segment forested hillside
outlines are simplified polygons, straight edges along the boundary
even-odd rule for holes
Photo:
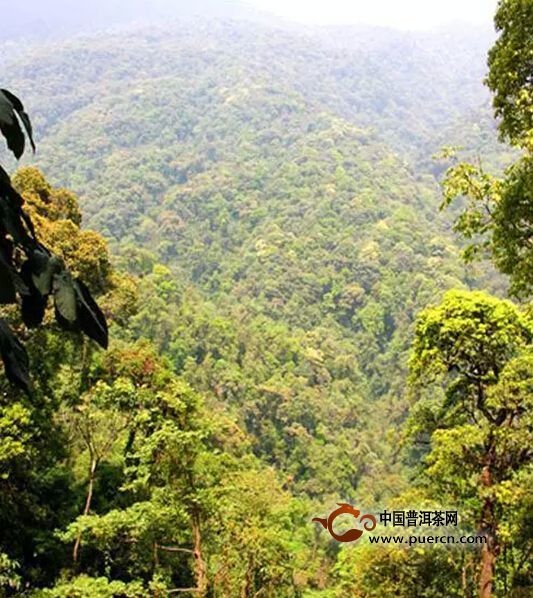
[[[417,312],[446,289],[469,283],[446,219],[438,214],[439,192],[432,168],[425,172],[416,159],[438,150],[438,136],[466,113],[488,111],[488,95],[481,85],[483,53],[490,37],[474,33],[471,38],[449,33],[437,39],[361,29],[358,36],[336,36],[338,49],[310,37],[236,23],[197,22],[172,31],[153,30],[51,46],[13,64],[14,86],[35,106],[34,126],[42,139],[39,163],[50,178],[82,194],[86,222],[106,235],[131,269],[141,247],[153,255],[138,273],[149,274],[153,260],[165,263],[176,274],[185,300],[187,283],[215,306],[224,329],[192,334],[175,306],[164,306],[172,323],[163,334],[161,312],[148,308],[142,327],[181,370],[191,354],[199,367],[190,368],[193,381],[234,407],[256,439],[259,454],[290,472],[298,486],[316,495],[352,495],[361,475],[360,466],[346,447],[365,446],[360,437],[374,401],[388,397],[380,408],[394,418],[377,418],[393,428],[403,409],[391,407],[402,398],[410,326]],[[495,134],[487,121],[481,131],[495,147]],[[377,437],[379,446],[365,449],[381,456],[385,428]],[[449,63],[462,77],[450,76]],[[273,363],[261,354],[273,351]],[[335,473],[326,470],[338,461]]]
[[[16,47],[9,41],[0,68],[2,84],[22,96],[33,121],[39,152],[23,159],[43,171],[23,167],[13,182],[44,220],[56,221],[64,186],[79,196],[84,226],[98,233],[80,232],[78,217],[58,217],[71,222],[66,230],[44,225],[43,236],[75,267],[90,274],[111,323],[111,348],[107,354],[61,341],[54,329],[29,333],[31,360],[37,363],[37,394],[46,412],[21,400],[4,416],[18,431],[1,457],[9,488],[1,506],[3,526],[18,518],[22,531],[9,532],[0,553],[0,584],[7,594],[57,584],[36,596],[166,596],[171,588],[195,587],[202,595],[225,596],[424,596],[471,596],[475,585],[468,550],[418,549],[412,552],[365,545],[359,551],[341,549],[316,533],[310,518],[345,500],[376,512],[407,500],[410,506],[437,505],[442,497],[417,480],[420,451],[409,451],[404,424],[409,412],[408,367],[417,315],[451,289],[483,289],[503,298],[508,282],[486,261],[467,265],[460,259],[464,243],[451,228],[462,204],[442,213],[440,180],[449,163],[431,159],[444,145],[462,144],[467,157],[482,155],[488,170],[498,174],[518,153],[498,142],[488,94],[482,83],[493,32],[460,27],[426,34],[393,32],[376,28],[289,30],[236,21],[195,19],[176,24]],[[518,308],[509,317],[520,340],[530,325]],[[32,436],[32,418],[47,420],[39,436]],[[521,568],[505,568],[505,583]],[[36,509],[51,492],[57,500]],[[519,538],[512,558],[523,558]]]

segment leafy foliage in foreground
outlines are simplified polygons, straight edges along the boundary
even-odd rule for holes
[[[420,439],[430,439],[431,449],[425,459],[425,474],[435,494],[451,504],[463,504],[462,518],[487,538],[487,544],[483,546],[479,578],[479,596],[492,596],[496,569],[499,568],[497,595],[527,579],[531,579],[533,572],[524,557],[532,550],[531,506],[527,491],[532,479],[533,395],[533,323],[528,313],[522,313],[511,303],[493,298],[483,293],[449,292],[440,305],[423,310],[418,319],[411,363],[413,382],[423,388],[432,388],[431,397],[417,403],[411,415],[413,433]],[[510,556],[507,568],[496,560],[501,554]],[[445,396],[439,396],[438,388],[444,382]]]
[[[7,172],[0,165],[0,303],[4,305],[15,304],[19,297],[22,322],[29,328],[37,327],[43,321],[49,297],[53,297],[56,319],[60,326],[68,330],[81,330],[105,348],[108,343],[108,337],[106,320],[81,279],[73,279],[61,259],[51,253],[38,239],[32,219],[23,207],[24,199],[13,186]],[[35,148],[30,120],[20,100],[7,90],[0,90],[0,130],[7,142],[8,147],[18,160],[25,150],[25,131],[34,150]],[[31,389],[28,357],[23,346],[4,319],[0,319],[0,353],[3,360],[7,377],[14,383],[29,393]]]
[[[103,294],[99,299],[114,328],[117,339],[107,353],[94,352],[89,342],[79,343],[49,325],[31,331],[27,344],[35,369],[32,400],[1,393],[0,408],[0,461],[1,591],[8,595],[24,591],[36,596],[151,596],[189,587],[203,595],[209,589],[217,595],[229,595],[237,588],[245,594],[263,589],[268,596],[294,596],[306,583],[304,573],[313,543],[312,532],[304,523],[309,507],[304,499],[296,499],[283,487],[282,475],[252,455],[250,438],[229,415],[204,400],[147,341],[131,340],[130,324],[139,310],[137,284],[132,278],[113,272],[103,239],[80,229],[75,198],[61,189],[53,189],[35,169],[23,169],[14,177],[31,211],[39,210],[40,235],[75,272],[98,262],[101,267],[88,281]],[[296,548],[300,554],[295,562],[291,555]]]

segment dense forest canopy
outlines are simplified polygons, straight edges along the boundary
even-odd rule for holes
[[[48,174],[87,197],[84,220],[105,234],[126,265],[135,269],[139,246],[154,254],[136,273],[149,275],[154,260],[164,262],[184,286],[191,284],[210,302],[224,323],[215,347],[194,349],[208,372],[194,382],[224,398],[258,439],[256,450],[270,461],[290,468],[298,485],[318,487],[317,494],[353,493],[360,471],[343,446],[355,443],[365,410],[361,401],[382,399],[403,396],[405,353],[409,346],[409,326],[418,311],[445,289],[475,281],[463,268],[446,218],[438,214],[439,191],[433,168],[414,170],[436,146],[434,131],[453,130],[462,114],[489,102],[481,84],[483,47],[475,31],[472,44],[455,45],[420,34],[414,42],[402,33],[395,40],[382,32],[382,45],[366,50],[361,42],[335,49],[307,37],[240,23],[206,21],[168,31],[156,30],[53,45],[13,64],[17,89],[22,89],[31,104],[36,89],[50,90],[35,106],[35,128],[42,134],[39,162]],[[167,304],[168,320],[148,309],[142,327],[174,360],[178,369],[187,368],[183,315]],[[445,83],[450,76],[441,53],[447,52],[471,74],[469,87]],[[335,475],[318,467],[317,461],[332,461],[320,448],[324,442],[340,461]],[[280,335],[284,339],[272,364],[260,354]],[[497,153],[496,133],[472,133]],[[295,424],[307,433],[288,444],[284,436]],[[302,355],[287,362],[291,336]],[[302,403],[287,421],[286,400]],[[429,94],[421,82],[429,75],[437,92]],[[401,57],[417,66],[398,73]],[[240,355],[250,336],[258,349]],[[331,430],[317,439],[317,425]],[[258,368],[257,358],[266,361],[265,369]],[[470,47],[469,56],[462,56],[462,46]],[[357,409],[358,418],[343,415]],[[360,33],[370,39],[375,30]]]
[[[224,5],[224,18],[183,17],[173,25],[129,28],[104,34],[68,37],[81,26],[57,1],[26,47],[0,34],[2,84],[23,97],[33,122],[39,152],[23,160],[11,182],[36,224],[42,240],[95,295],[110,326],[110,350],[100,352],[90,340],[59,331],[50,309],[43,311],[44,326],[28,330],[10,305],[1,312],[28,347],[34,392],[26,398],[1,377],[0,428],[0,594],[51,597],[167,596],[182,590],[203,596],[416,597],[498,595],[531,587],[531,453],[531,308],[508,301],[509,282],[494,267],[511,274],[489,250],[466,264],[461,257],[471,246],[452,229],[471,212],[460,176],[472,172],[461,163],[431,158],[443,145],[461,145],[460,158],[481,160],[485,175],[504,181],[523,159],[523,137],[513,125],[499,140],[489,90],[483,86],[487,52],[496,35],[480,28],[456,26],[429,33],[405,33],[370,27],[302,29],[234,19],[233,4]],[[491,540],[482,554],[465,547],[341,546],[317,531],[310,519],[344,500],[375,513],[388,508],[458,508],[463,530],[482,532]],[[111,1],[84,29],[131,20],[142,1],[119,15]],[[154,17],[170,5],[153,2]],[[49,25],[62,39],[46,40]],[[496,69],[489,87],[500,90]],[[26,28],[24,14],[9,17]],[[491,64],[502,64],[495,49]],[[2,163],[16,166],[2,153]]]

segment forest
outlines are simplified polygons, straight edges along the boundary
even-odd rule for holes
[[[59,21],[55,37],[35,17],[26,36],[13,15],[13,36],[0,29],[0,360],[0,598],[141,598],[186,595],[213,598],[533,597],[533,159],[533,1],[499,0],[492,31],[459,25],[432,32],[402,32],[374,27],[300,28],[227,14],[79,33],[80,22]],[[315,521],[345,504],[374,515],[379,527],[354,542],[339,542]],[[385,513],[457,513],[458,522],[447,524],[386,525]],[[480,539],[479,545],[423,543],[428,534]],[[350,530],[354,521],[342,514],[335,530]],[[396,541],[401,533],[415,544]]]

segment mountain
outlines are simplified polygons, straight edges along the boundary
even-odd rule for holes
[[[447,131],[459,128],[462,119],[483,120],[482,133],[494,144],[494,127],[489,118],[489,97],[481,82],[485,72],[485,53],[492,36],[482,30],[408,34],[373,28],[359,28],[289,31],[248,23],[227,21],[193,20],[167,30],[156,28],[40,46],[3,67],[5,81],[23,95],[34,117],[44,167],[51,167],[52,176],[60,167],[53,165],[59,145],[64,153],[56,159],[64,164],[71,149],[74,157],[89,145],[94,145],[93,132],[104,145],[92,151],[101,160],[108,160],[116,150],[165,151],[174,156],[185,152],[185,147],[205,151],[205,140],[195,137],[195,127],[206,128],[209,122],[233,118],[239,131],[225,127],[217,137],[217,144],[232,143],[234,138],[282,123],[292,112],[314,121],[323,113],[357,127],[404,158],[427,161],[446,139]],[[80,166],[68,165],[69,176],[63,182],[83,193],[86,173],[77,181],[71,167],[95,170],[92,155],[85,152]],[[261,139],[256,137],[249,148],[261,152]],[[290,140],[303,134],[301,128],[294,128]],[[270,113],[263,112],[261,103],[272,107]],[[456,131],[447,142],[456,141]],[[136,137],[141,127],[144,135]]]
[[[119,0],[96,0],[90,3],[81,3],[76,0],[48,0],[44,2],[37,0],[24,0],[16,4],[4,3],[1,8],[0,40],[41,40],[49,38],[61,38],[76,34],[84,34],[110,28],[127,26],[135,22],[149,23],[160,22],[187,17],[224,17],[249,16],[253,14],[247,7],[238,0],[198,0],[193,5],[186,0],[130,0],[126,2]]]
[[[413,400],[408,391],[408,368],[416,316],[450,289],[485,289],[504,296],[507,283],[486,263],[464,265],[452,222],[460,206],[442,213],[440,180],[449,163],[432,159],[442,146],[461,143],[467,156],[483,153],[487,170],[500,171],[515,155],[499,143],[483,79],[492,32],[462,26],[412,34],[374,27],[306,27],[270,22],[234,3],[181,4],[137,1],[119,12],[114,2],[97,3],[73,13],[68,2],[10,8],[0,52],[1,84],[22,98],[34,124],[38,153],[25,157],[14,180],[48,244],[104,295],[99,300],[111,323],[111,350],[99,353],[45,328],[30,333],[28,343],[36,371],[39,402],[17,403],[0,424],[23,432],[4,450],[9,486],[0,514],[7,523],[13,510],[22,532],[9,532],[0,545],[0,573],[15,587],[59,586],[36,596],[146,596],[203,585],[207,576],[213,595],[346,596],[360,580],[378,593],[401,568],[421,596],[441,596],[452,579],[458,596],[468,563],[462,552],[412,551],[405,567],[404,551],[340,549],[310,527],[311,518],[345,500],[374,512],[393,507],[399,495],[426,509],[426,496],[414,480],[423,452],[405,450],[405,422]],[[79,212],[73,192],[79,196],[84,228],[79,230]],[[21,562],[21,580],[10,581]],[[34,425],[40,434],[23,436]]]
[[[412,320],[419,310],[451,287],[487,283],[496,288],[501,284],[496,276],[464,270],[448,216],[439,213],[438,166],[429,159],[442,143],[453,142],[461,118],[480,123],[472,138],[472,149],[492,147],[497,163],[502,156],[488,112],[488,95],[481,82],[490,34],[477,30],[443,31],[432,35],[400,33],[372,28],[288,31],[239,21],[201,19],[164,29],[156,27],[39,45],[3,66],[3,80],[24,99],[34,120],[38,145],[37,163],[51,180],[80,194],[87,225],[103,233],[124,263],[137,264],[139,247],[168,266],[178,279],[213,305],[230,337],[213,348],[204,346],[213,331],[198,331],[204,350],[180,346],[178,307],[164,306],[174,330],[163,334],[150,313],[142,326],[181,369],[185,367],[182,351],[196,353],[196,367],[188,372],[193,382],[235,411],[256,439],[256,453],[292,474],[297,487],[315,496],[338,492],[350,495],[365,474],[356,463],[346,464],[345,447],[370,434],[367,448],[381,460],[392,448],[385,439],[403,416],[405,372]],[[256,368],[257,351],[270,350],[278,341],[280,353],[259,372]],[[317,461],[334,456],[341,463],[335,481]],[[239,346],[254,345],[254,357],[248,364]],[[301,347],[301,357],[290,357],[292,342]],[[318,451],[325,441],[332,455]],[[279,335],[294,339],[286,347]]]

